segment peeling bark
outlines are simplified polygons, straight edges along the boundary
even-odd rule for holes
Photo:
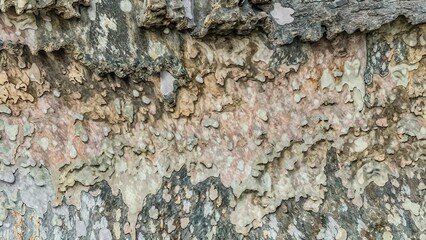
[[[43,1],[0,1],[0,239],[419,239],[426,240],[426,179],[425,175],[426,115],[425,105],[426,5],[423,1],[338,0],[332,1],[227,0],[207,1],[176,0],[112,1],[47,0]]]

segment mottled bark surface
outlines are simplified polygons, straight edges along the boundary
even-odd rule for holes
[[[0,5],[0,239],[387,239],[426,239],[426,3],[422,0],[391,1],[371,0],[193,0],[4,0]]]

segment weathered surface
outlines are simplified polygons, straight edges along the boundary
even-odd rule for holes
[[[421,239],[426,240],[426,85],[426,4],[421,1],[338,0],[334,1],[223,0],[215,1],[166,0],[122,1],[93,0],[89,1],[66,0],[28,1],[0,1],[0,199],[0,239]]]

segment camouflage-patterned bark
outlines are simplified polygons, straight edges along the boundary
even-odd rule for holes
[[[387,239],[426,239],[426,23],[426,3],[422,0],[401,1],[359,0],[205,0],[6,0],[0,2],[0,239]]]

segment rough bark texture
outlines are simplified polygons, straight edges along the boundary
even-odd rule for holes
[[[387,239],[426,239],[426,24],[426,3],[422,0],[123,0],[0,0],[0,239]]]

